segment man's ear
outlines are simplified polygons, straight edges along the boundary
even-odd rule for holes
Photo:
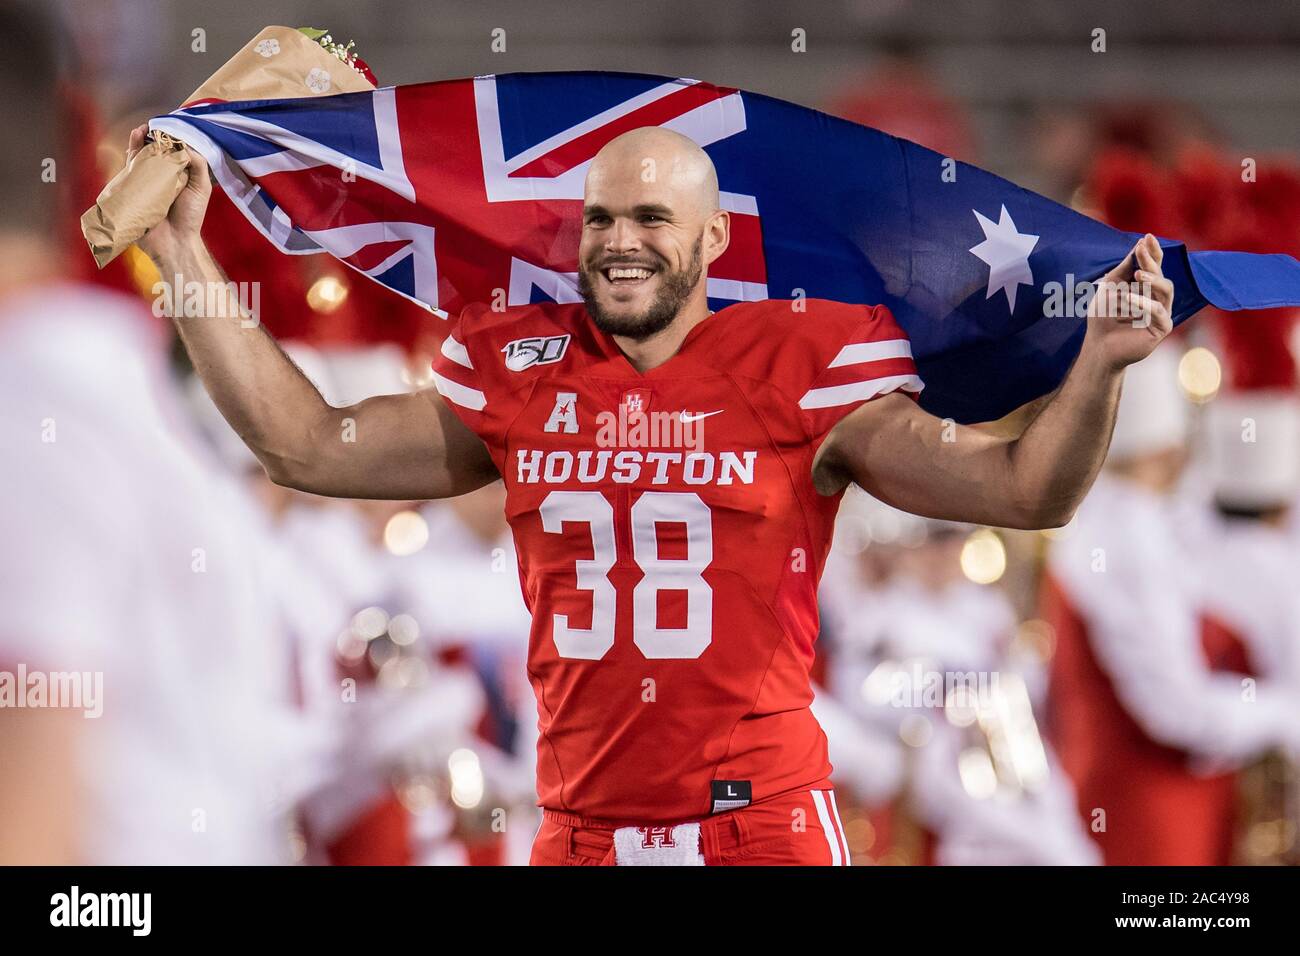
[[[730,220],[729,213],[725,210],[716,211],[706,225],[704,233],[704,261],[706,265],[710,264],[720,257],[728,248],[730,239]]]

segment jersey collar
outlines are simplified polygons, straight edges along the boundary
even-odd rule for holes
[[[604,358],[592,367],[591,371],[611,374],[620,378],[651,380],[666,378],[679,378],[692,373],[697,373],[708,366],[696,360],[695,356],[700,354],[701,341],[713,338],[716,328],[721,324],[716,317],[722,310],[717,313],[711,310],[706,318],[689,330],[676,352],[668,360],[644,373],[639,372],[633,365],[611,335],[596,326],[585,306],[582,310],[587,332],[593,338],[597,350]]]

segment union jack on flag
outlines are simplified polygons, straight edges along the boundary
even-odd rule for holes
[[[732,214],[731,247],[709,270],[707,295],[714,310],[738,301],[806,296],[888,306],[908,333],[926,389],[920,402],[931,412],[962,421],[992,420],[1057,386],[1083,340],[1083,319],[1062,317],[1043,307],[1054,288],[1095,280],[1122,260],[1139,236],[1120,232],[973,166],[957,163],[912,143],[792,103],[695,80],[630,74],[576,72],[487,76],[315,98],[194,105],[150,122],[202,152],[220,185],[255,226],[285,254],[328,253],[394,291],[446,316],[473,302],[516,305],[539,301],[575,302],[584,177],[589,163],[604,144],[629,129],[660,124],[689,136],[709,153],[718,171],[722,206]],[[1290,256],[1188,251],[1178,240],[1162,239],[1165,272],[1175,283],[1175,322],[1211,303],[1227,310],[1300,304],[1300,263]]]

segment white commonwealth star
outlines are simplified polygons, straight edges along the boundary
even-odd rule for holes
[[[999,222],[995,223],[976,210],[972,210],[984,232],[985,240],[968,250],[988,265],[990,270],[986,299],[991,297],[1000,289],[1006,293],[1010,311],[1014,312],[1018,284],[1033,285],[1033,275],[1027,260],[1040,236],[1019,233],[1005,205],[1002,205]]]

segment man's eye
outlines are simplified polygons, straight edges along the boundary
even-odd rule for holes
[[[609,221],[607,216],[592,216],[587,221],[588,225],[597,225],[595,226],[603,225]]]
[[[655,215],[650,214],[646,214],[641,217],[642,221],[662,221],[662,217]]]

